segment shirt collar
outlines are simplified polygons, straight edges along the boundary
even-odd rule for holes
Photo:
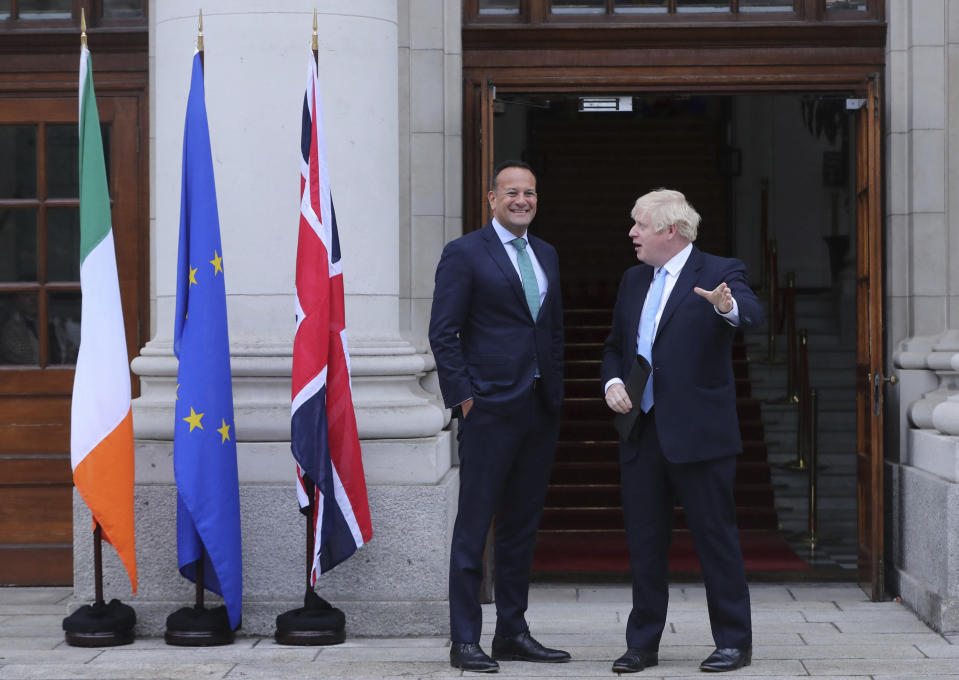
[[[663,265],[669,275],[676,277],[680,273],[691,254],[692,248],[692,243],[690,242],[678,253]]]
[[[491,221],[494,229],[503,244],[507,244],[510,243],[517,238],[514,234],[509,231],[498,222],[495,217]],[[528,230],[519,238],[521,238],[529,243],[528,234]]]

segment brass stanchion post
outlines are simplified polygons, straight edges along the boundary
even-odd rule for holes
[[[779,329],[779,315],[780,317],[778,282],[778,257],[776,241],[772,239],[769,243],[767,258],[767,316],[768,333],[767,342],[767,354],[766,361],[770,363],[774,362],[776,357],[776,336]]]
[[[794,272],[788,272],[786,278],[785,302],[783,312],[785,316],[787,351],[787,390],[786,401],[798,402],[797,377],[797,362],[795,316],[795,276]]]
[[[797,460],[788,466],[792,469],[801,471],[807,468],[806,454],[808,447],[809,405],[808,370],[808,335],[805,328],[798,332],[799,339],[798,360],[797,372],[800,377],[798,387],[793,393],[792,399],[797,406],[797,435],[796,440]]]
[[[818,461],[818,401],[816,389],[810,389],[808,400],[809,413],[808,422],[808,441],[809,465],[808,476],[809,480],[808,491],[808,539],[810,550],[815,550],[817,541],[817,516],[818,512],[817,501]]]

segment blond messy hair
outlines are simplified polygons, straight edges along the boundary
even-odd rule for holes
[[[696,240],[701,217],[681,192],[664,188],[660,188],[643,195],[637,199],[631,212],[632,219],[637,220],[642,215],[644,219],[656,232],[660,232],[674,224],[680,234],[691,242]]]

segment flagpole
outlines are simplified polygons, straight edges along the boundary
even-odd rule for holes
[[[204,594],[204,562],[202,553],[196,562],[195,583],[195,606],[198,611],[203,610],[205,605]],[[201,67],[205,72],[204,65],[204,48],[202,8],[200,8],[198,15],[198,23],[197,50],[199,54]]]
[[[306,597],[315,592],[312,582],[312,575],[315,547],[315,535],[313,529],[317,510],[315,500],[316,496],[314,491],[312,495],[309,511],[306,516],[307,559],[306,570]],[[318,32],[317,11],[314,7],[312,39],[311,45],[314,59],[318,69]]]
[[[201,65],[205,71],[204,54],[203,23],[202,7],[199,11],[198,27],[197,46],[197,51],[199,52]]]
[[[103,590],[102,555],[102,530],[100,524],[94,520],[93,538],[94,558],[95,596],[95,605],[104,605]],[[87,40],[85,14],[85,10],[81,6],[81,34],[80,39],[82,48],[87,48]]]
[[[103,548],[102,531],[98,522],[94,519],[93,524],[93,577],[95,593],[94,604],[103,605]],[[87,46],[87,15],[82,6],[80,9],[80,47],[83,48]]]

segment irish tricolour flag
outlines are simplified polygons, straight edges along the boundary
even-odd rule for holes
[[[82,299],[81,338],[73,391],[71,431],[71,459],[75,485],[102,530],[102,537],[114,546],[129,575],[133,592],[137,590],[137,579],[134,534],[134,450],[131,405],[131,387],[110,209],[109,196],[99,118],[94,93],[90,53],[84,45],[81,52],[79,79],[79,169],[81,238],[80,253],[80,272]]]

